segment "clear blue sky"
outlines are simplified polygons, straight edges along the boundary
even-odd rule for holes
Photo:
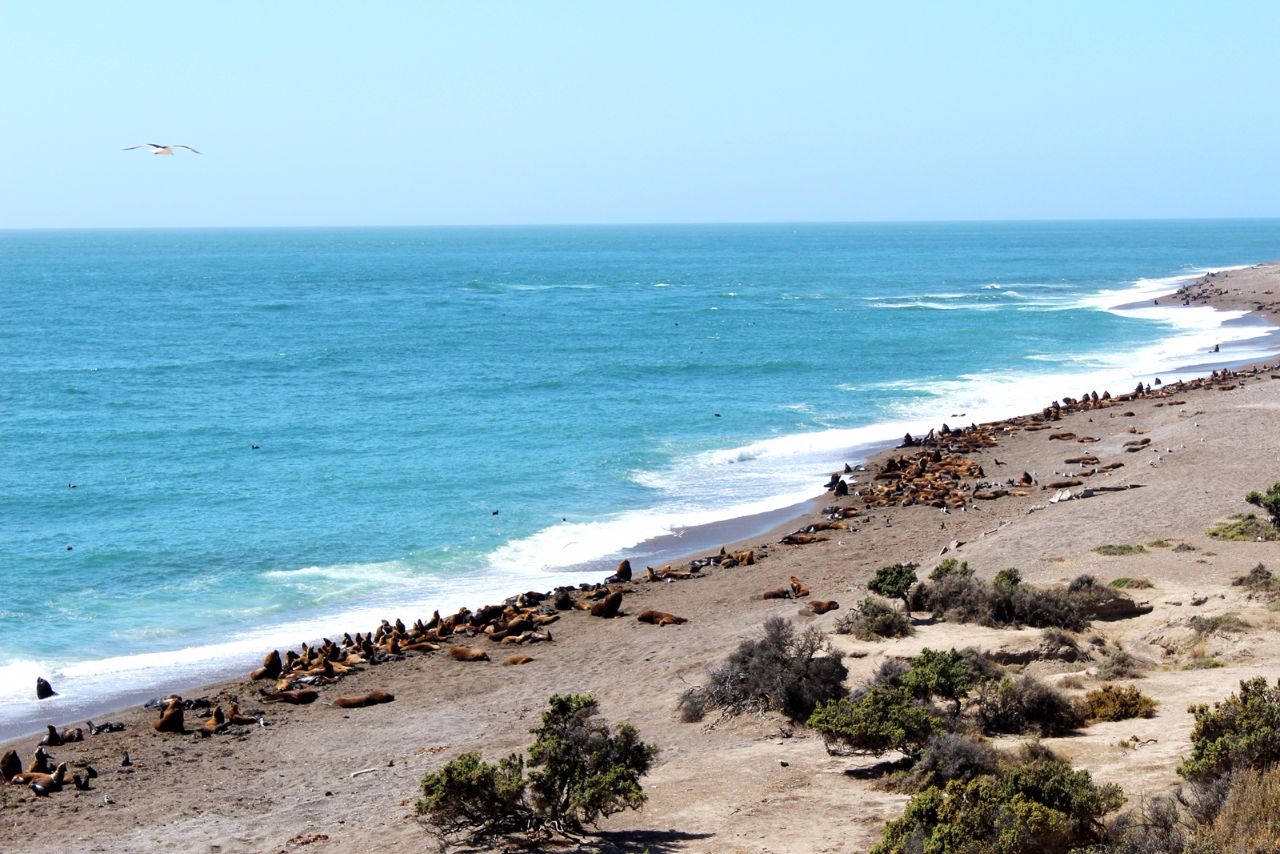
[[[1280,2],[788,2],[286,2],[40,2],[0,0],[0,227],[73,227],[901,220],[1280,216]],[[120,148],[144,142],[192,144],[206,155],[164,158]]]

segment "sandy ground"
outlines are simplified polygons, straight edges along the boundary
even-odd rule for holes
[[[461,663],[438,651],[364,669],[321,691],[321,701],[307,706],[266,705],[257,700],[262,684],[239,679],[186,694],[265,711],[269,727],[241,726],[208,738],[154,732],[154,712],[135,707],[108,717],[126,723],[126,730],[51,749],[56,761],[91,763],[100,772],[90,791],[65,791],[40,799],[24,786],[0,786],[0,849],[7,851],[147,851],[168,847],[213,852],[415,850],[434,844],[412,815],[421,777],[463,751],[479,751],[490,761],[527,745],[549,694],[593,693],[610,721],[629,721],[662,751],[644,784],[650,800],[643,810],[612,816],[587,846],[592,850],[757,852],[865,851],[907,799],[846,773],[871,761],[829,756],[819,738],[777,715],[749,715],[716,723],[685,724],[676,715],[677,698],[773,614],[827,630],[862,597],[870,574],[889,562],[916,561],[925,575],[947,546],[985,577],[1012,565],[1031,583],[1057,583],[1087,572],[1104,581],[1123,575],[1148,577],[1155,586],[1134,593],[1155,607],[1143,617],[1094,624],[1080,639],[1095,657],[1075,663],[1033,662],[1026,667],[1056,681],[1075,675],[1073,695],[1100,684],[1093,674],[1102,650],[1119,645],[1152,664],[1140,687],[1160,703],[1156,718],[1089,726],[1071,737],[1047,740],[1054,750],[1136,799],[1171,787],[1192,726],[1187,704],[1222,699],[1246,676],[1280,676],[1280,615],[1230,583],[1260,562],[1280,573],[1280,543],[1219,542],[1204,532],[1227,515],[1252,511],[1242,495],[1280,480],[1280,376],[1279,365],[1190,389],[1063,415],[1045,430],[1012,429],[996,446],[971,454],[990,481],[1035,474],[1036,485],[947,514],[930,505],[869,509],[809,546],[782,545],[779,537],[821,517],[817,515],[741,545],[756,549],[757,565],[707,569],[687,581],[625,584],[624,617],[604,619],[569,610],[550,629],[555,641],[519,649],[535,660],[521,667],[502,666],[507,649],[477,638],[494,653],[492,662]],[[887,656],[911,655],[923,648],[1025,649],[1039,643],[1039,630],[997,630],[962,624],[922,623],[911,638],[869,644],[832,634],[855,686]],[[1219,289],[1256,307],[1280,291],[1280,278],[1271,267],[1207,277],[1191,288]],[[1125,466],[1080,479],[1083,487],[1139,487],[1052,503],[1049,484],[1081,470],[1063,459],[1087,453]],[[804,613],[802,601],[760,599],[795,574],[820,598],[838,599],[843,609],[817,617]],[[1202,639],[1186,626],[1190,615],[1232,612],[1248,625]],[[373,689],[392,691],[396,702],[362,709],[336,708],[325,701]],[[661,627],[638,623],[633,616],[649,607],[689,617],[689,624]],[[1092,550],[1102,544],[1147,544],[1141,554],[1109,558]],[[887,456],[912,452],[904,449],[879,456],[868,472],[851,474],[854,492],[866,487]],[[6,744],[28,761],[37,738]],[[857,494],[819,504],[863,507]],[[1213,658],[1222,666],[1189,670],[1193,660]],[[1138,453],[1125,451],[1124,442],[1151,439]],[[1143,744],[1135,749],[1116,746],[1133,735]],[[126,749],[133,765],[120,767]]]

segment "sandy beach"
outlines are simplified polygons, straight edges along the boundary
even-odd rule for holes
[[[642,811],[616,814],[586,846],[592,850],[759,852],[865,851],[909,798],[845,773],[870,761],[828,755],[820,737],[778,715],[747,715],[715,722],[681,723],[676,700],[772,615],[831,631],[837,619],[866,594],[866,581],[881,565],[911,561],[927,572],[944,554],[968,561],[983,578],[1015,566],[1029,583],[1051,586],[1088,572],[1104,582],[1120,576],[1147,577],[1154,586],[1133,593],[1154,607],[1138,617],[1093,623],[1080,639],[1081,649],[1122,647],[1152,665],[1140,687],[1160,704],[1153,719],[1096,724],[1046,744],[1100,781],[1120,783],[1130,801],[1173,787],[1193,722],[1186,705],[1223,699],[1243,678],[1280,672],[1280,615],[1230,582],[1259,563],[1280,571],[1280,543],[1224,542],[1205,536],[1211,525],[1251,509],[1243,495],[1280,479],[1280,365],[1274,361],[1185,386],[1159,385],[1136,397],[1131,389],[1046,389],[1062,410],[991,425],[996,444],[966,454],[984,473],[966,480],[970,495],[947,514],[926,503],[865,506],[886,461],[916,448],[887,449],[847,476],[851,495],[819,500],[807,516],[726,548],[754,550],[753,566],[709,566],[686,580],[646,582],[642,565],[623,589],[622,616],[608,620],[566,609],[546,628],[553,640],[508,648],[481,636],[463,641],[489,650],[491,661],[457,662],[444,651],[417,653],[348,674],[309,705],[264,704],[247,674],[260,663],[246,660],[242,677],[182,694],[262,712],[268,725],[236,725],[214,736],[158,733],[151,726],[159,713],[136,706],[103,717],[126,727],[49,750],[58,762],[91,764],[99,774],[87,792],[68,789],[40,799],[24,786],[0,786],[0,849],[19,851],[143,851],[171,847],[210,852],[338,851],[420,849],[433,843],[412,812],[422,776],[463,752],[478,751],[491,761],[527,745],[549,695],[590,692],[611,722],[629,721],[662,752],[643,785],[650,799]],[[872,643],[830,634],[856,685],[888,657],[953,646],[1016,651],[1037,647],[1041,631],[922,622],[910,638]],[[1280,266],[1271,264],[1207,275],[1160,300],[1246,310],[1275,324],[1280,316]],[[1097,656],[1076,661],[1032,660],[1025,668],[1052,681],[1077,676],[1072,697],[1098,685]],[[842,609],[816,617],[801,600],[760,598],[795,575],[818,597],[836,600]],[[807,545],[780,544],[782,536],[825,520],[823,507],[851,508],[846,528],[823,530]],[[1244,627],[1203,638],[1191,637],[1188,617],[1227,613],[1240,616]],[[393,692],[396,701],[359,710],[334,707],[331,698],[374,690]],[[685,625],[658,627],[634,619],[647,608],[688,617]],[[29,736],[4,744],[27,762],[39,739]],[[1108,557],[1094,550],[1105,544],[1144,545],[1139,553]],[[1093,391],[1112,397],[1083,409],[1067,402]],[[503,659],[516,652],[533,658],[527,665],[504,666]],[[1063,461],[1087,453],[1100,461],[1088,468]],[[208,713],[191,711],[186,726],[197,729]],[[1115,744],[1133,735],[1145,746],[1126,750]],[[430,614],[386,614],[407,624]],[[83,720],[49,720],[59,728],[84,726]],[[1034,484],[1001,487],[1027,472]],[[972,492],[1003,496],[972,501]],[[1219,667],[1188,666],[1211,658]]]

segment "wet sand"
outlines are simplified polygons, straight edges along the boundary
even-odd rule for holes
[[[490,761],[527,745],[549,694],[593,693],[609,721],[629,721],[662,751],[644,784],[650,800],[644,810],[613,816],[589,850],[714,851],[865,851],[907,799],[844,773],[860,761],[827,755],[818,737],[776,715],[748,715],[711,725],[679,722],[676,699],[773,614],[827,630],[864,595],[870,574],[884,564],[915,560],[926,573],[946,547],[986,577],[1014,565],[1030,583],[1051,585],[1088,572],[1105,581],[1120,575],[1149,576],[1155,587],[1137,593],[1155,607],[1143,617],[1093,625],[1090,635],[1149,659],[1154,667],[1141,686],[1161,704],[1153,720],[1094,725],[1069,738],[1046,740],[1063,755],[1136,798],[1171,786],[1192,725],[1185,705],[1223,698],[1245,677],[1280,670],[1277,615],[1229,583],[1259,562],[1280,569],[1280,543],[1215,542],[1204,531],[1228,515],[1250,511],[1242,496],[1280,478],[1280,364],[1189,389],[1154,388],[1152,395],[997,429],[997,444],[966,454],[984,473],[966,480],[969,497],[948,514],[927,504],[867,508],[861,495],[820,500],[804,517],[727,547],[755,549],[755,566],[707,567],[687,581],[646,583],[642,565],[624,592],[622,617],[605,620],[571,609],[548,627],[553,641],[508,649],[481,637],[464,642],[489,649],[490,662],[458,662],[442,652],[409,654],[402,660],[365,668],[320,691],[320,702],[296,707],[261,703],[246,660],[242,677],[183,694],[263,711],[269,726],[238,726],[210,738],[154,732],[155,713],[135,706],[105,717],[125,722],[127,729],[50,750],[58,761],[91,763],[100,774],[91,791],[64,791],[43,799],[16,785],[0,790],[0,849],[29,851],[138,851],[173,846],[199,851],[341,851],[433,845],[412,814],[421,776],[464,751],[479,751]],[[1036,643],[1041,633],[936,622],[899,641],[868,644],[833,635],[855,685],[885,658],[933,647],[1022,648]],[[1251,628],[1183,652],[1187,616],[1230,611],[1242,615]],[[1192,283],[1216,299],[1260,300],[1280,275],[1271,267],[1253,268],[1251,297],[1235,276]],[[819,617],[804,613],[803,601],[759,598],[798,575],[818,598],[835,598],[843,608]],[[783,546],[781,536],[824,518],[828,505],[853,509],[848,528],[818,531],[818,543]],[[328,700],[375,689],[394,692],[396,702],[362,709],[337,709]],[[916,453],[905,447],[874,456],[870,470],[844,476],[854,493],[868,492],[889,457]],[[1124,466],[1084,477],[1063,459],[1087,453]],[[686,625],[661,627],[638,623],[634,616],[648,607],[690,618]],[[990,500],[972,500],[973,487],[988,495],[1026,471],[1037,481]],[[1141,554],[1111,558],[1092,551],[1101,544],[1149,544]],[[1222,667],[1185,670],[1188,654],[1211,655]],[[1059,480],[1081,480],[1071,499],[1051,503]],[[1132,733],[1158,741],[1137,751],[1114,747]],[[27,760],[38,739],[22,738],[8,744]],[[511,652],[533,656],[529,665],[506,667],[501,660]],[[1076,498],[1082,488],[1133,487]],[[1095,660],[1072,666],[1087,683]],[[1130,453],[1124,443],[1143,439],[1149,444]],[[50,720],[59,726],[85,726],[82,720]],[[427,614],[386,614],[410,622]],[[198,726],[204,716],[188,713],[188,727]],[[126,748],[134,764],[119,767]],[[1068,674],[1050,667],[1046,679]]]

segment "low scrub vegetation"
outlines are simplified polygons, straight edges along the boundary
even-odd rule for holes
[[[1007,677],[982,683],[976,697],[977,715],[984,731],[991,733],[1024,734],[1033,733],[1043,736],[1061,736],[1084,726],[1085,718],[1080,709],[1060,691],[1028,675],[1024,674],[1015,678]]]
[[[1094,552],[1104,556],[1126,556],[1136,554],[1141,554],[1146,552],[1146,548],[1140,544],[1105,544],[1097,546],[1093,550]]]
[[[1224,613],[1215,615],[1197,615],[1190,618],[1188,624],[1198,635],[1205,636],[1224,633],[1242,631],[1250,626],[1247,622],[1234,613]]]
[[[1280,527],[1270,522],[1260,519],[1252,513],[1244,516],[1237,516],[1208,530],[1206,535],[1215,539],[1236,541],[1257,542],[1275,541],[1280,540]]]
[[[1245,502],[1259,507],[1269,514],[1271,524],[1275,527],[1280,527],[1280,480],[1264,492],[1252,491],[1246,495]]]
[[[808,720],[808,725],[823,735],[829,751],[861,753],[879,756],[890,750],[896,750],[909,757],[917,757],[931,736],[942,729],[942,720],[918,703],[910,690],[900,685],[882,684],[872,688],[856,698],[845,697],[819,705]]]
[[[1119,589],[1148,589],[1154,586],[1150,579],[1145,577],[1133,577],[1123,576],[1112,580],[1109,586]]]
[[[477,753],[463,753],[437,771],[426,773],[421,784],[422,798],[416,803],[416,812],[439,833],[443,842],[460,835],[473,844],[516,833],[533,839],[559,833],[571,835],[609,815],[627,809],[639,809],[646,797],[638,781],[650,768],[658,749],[641,741],[629,723],[612,729],[598,718],[597,703],[590,695],[558,695],[551,697],[540,726],[530,730],[536,737],[527,762],[518,754],[511,754],[495,765],[484,762]]]
[[[1134,718],[1149,718],[1154,716],[1156,703],[1134,686],[1122,686],[1107,684],[1096,690],[1089,692],[1082,701],[1081,710],[1087,719],[1101,721],[1116,721]]]
[[[990,582],[977,578],[968,565],[949,560],[938,565],[925,583],[919,584],[911,596],[913,606],[932,612],[935,619],[995,626],[1025,625],[1035,627],[1053,627],[1076,631],[1082,630],[1088,624],[1085,616],[1087,605],[1096,594],[1093,590],[1043,589],[1025,585],[1016,569],[1004,569]]]
[[[908,636],[914,631],[907,615],[884,600],[874,597],[865,597],[853,610],[836,620],[835,631],[842,634],[849,634],[860,640],[867,641]]]
[[[718,709],[725,714],[733,715],[749,711],[779,711],[800,721],[806,720],[818,704],[845,695],[843,682],[848,670],[831,650],[820,630],[813,627],[801,633],[785,618],[773,617],[764,622],[762,638],[742,642],[724,663],[710,670],[706,684],[686,691],[678,701],[682,720],[689,722],[701,720],[709,709]]]
[[[1117,647],[1107,654],[1099,666],[1097,672],[1099,679],[1110,680],[1126,678],[1131,679],[1141,677],[1146,669],[1141,661],[1121,647]]]
[[[1269,598],[1280,592],[1280,582],[1275,579],[1273,575],[1263,564],[1259,563],[1249,573],[1233,578],[1232,585],[1246,588],[1250,594]]]

